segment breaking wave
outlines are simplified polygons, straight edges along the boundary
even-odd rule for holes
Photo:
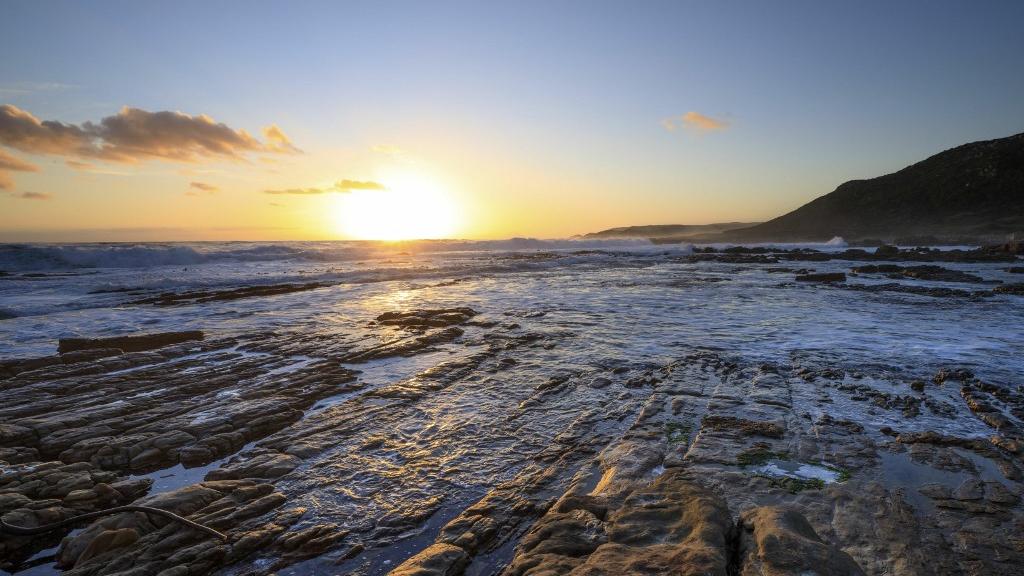
[[[693,249],[691,244],[667,244],[656,245],[645,239],[556,239],[512,238],[500,240],[425,240],[398,242],[356,241],[284,242],[113,243],[73,244],[0,244],[0,272],[21,272],[110,268],[115,269],[141,269],[168,266],[193,266],[216,263],[277,262],[340,263],[419,254],[469,254],[474,253],[595,251],[688,253]],[[765,244],[779,247],[836,250],[846,248],[847,242],[838,236],[825,243]],[[708,244],[712,247],[725,248],[733,244]]]
[[[514,238],[505,240],[472,241],[464,240],[434,240],[391,243],[364,241],[255,243],[230,242],[222,243],[205,243],[73,244],[60,245],[38,244],[0,244],[0,271],[22,271],[104,268],[145,268],[165,266],[188,266],[220,262],[262,262],[279,261],[340,262],[415,253],[531,251],[544,250],[630,249],[652,247],[647,240],[544,240],[529,238]],[[676,250],[687,248],[679,245]]]

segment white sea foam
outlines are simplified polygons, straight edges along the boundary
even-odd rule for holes
[[[850,364],[877,365],[929,375],[942,366],[963,365],[990,379],[1012,384],[1024,369],[1024,361],[1016,351],[1024,337],[1024,300],[1008,294],[981,299],[935,298],[915,294],[875,293],[794,284],[785,273],[770,273],[768,265],[689,260],[690,245],[653,245],[644,241],[542,240],[517,239],[504,241],[434,241],[397,244],[344,242],[160,244],[152,245],[0,246],[0,259],[23,259],[22,268],[43,268],[58,255],[66,262],[166,262],[178,259],[201,263],[73,269],[86,274],[27,276],[17,272],[0,279],[0,307],[9,318],[0,319],[0,358],[53,354],[57,338],[102,336],[149,331],[200,329],[214,335],[333,325],[341,335],[385,311],[406,308],[468,305],[495,317],[512,310],[547,315],[530,317],[552,330],[574,330],[582,340],[580,364],[586,365],[585,355],[622,357],[641,361],[666,359],[699,347],[713,347],[760,361],[788,362],[797,351],[829,354]],[[165,307],[128,304],[132,301],[161,293],[298,282],[323,282],[325,289],[196,305]],[[1020,281],[1005,271],[1006,263],[948,264],[991,280]],[[821,272],[848,271],[854,262],[836,260],[803,264]],[[840,251],[842,247],[800,244],[784,246]],[[870,283],[883,280],[859,277],[849,282]]]
[[[252,243],[247,242],[203,243],[46,244],[0,244],[0,270],[9,272],[71,270],[95,268],[148,268],[166,266],[190,266],[219,262],[257,262],[290,261],[316,263],[343,262],[371,258],[422,253],[543,250],[584,250],[649,248],[653,244],[643,239],[565,240],[548,240],[529,238],[514,238],[505,240],[429,240],[394,243],[363,241]]]

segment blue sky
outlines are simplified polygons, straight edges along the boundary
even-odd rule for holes
[[[849,179],[877,176],[964,142],[1024,132],[1024,2],[720,2],[367,2],[5,2],[0,20],[0,100],[43,119],[79,124],[115,114],[122,106],[200,114],[256,134],[262,125],[276,124],[321,167],[337,157],[338,173],[373,171],[361,151],[385,145],[408,150],[452,180],[478,220],[487,220],[488,210],[522,215],[511,223],[491,215],[493,234],[469,226],[467,235],[563,235],[587,231],[590,226],[764,219],[795,207]],[[76,183],[61,170],[18,175],[17,187],[46,188],[54,203],[2,201],[32,225],[65,196],[102,195],[103,182]],[[664,129],[663,120],[693,111],[724,123],[721,130]],[[166,174],[153,187],[172,187]],[[530,214],[553,211],[559,214],[530,218]],[[118,226],[110,217],[95,225]],[[576,230],[566,211],[581,222]]]

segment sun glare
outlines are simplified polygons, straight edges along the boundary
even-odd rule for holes
[[[436,180],[420,173],[401,173],[382,179],[387,189],[382,191],[368,190],[357,190],[340,197],[335,209],[335,219],[340,232],[355,239],[396,241],[401,240],[449,238],[454,233],[456,224],[456,207],[450,195]]]

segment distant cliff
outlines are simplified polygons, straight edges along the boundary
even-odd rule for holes
[[[753,226],[758,223],[750,223],[731,222],[700,225],[686,225],[682,224],[633,226],[614,228],[592,233],[584,234],[584,238],[684,238],[697,235],[719,233],[739,228],[745,228]]]
[[[887,240],[916,237],[1000,239],[1011,233],[1024,234],[1024,133],[1004,138],[966,144],[943,152],[891,174],[870,179],[849,181],[839,186],[836,190],[784,215],[756,226],[728,231],[720,235],[720,241],[823,241],[839,235],[851,241],[871,238]]]

